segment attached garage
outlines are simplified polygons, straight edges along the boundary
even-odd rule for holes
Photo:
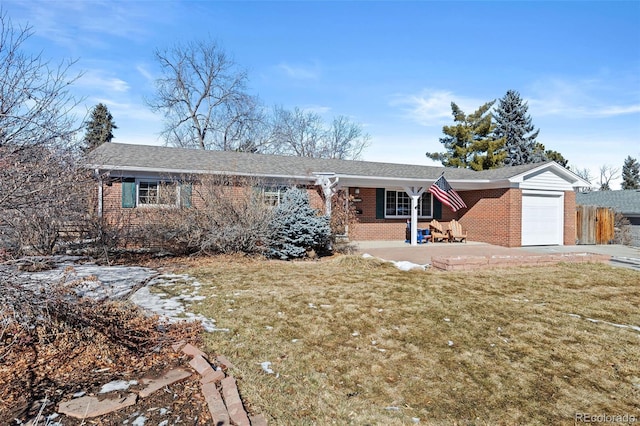
[[[523,191],[522,198],[522,222],[521,245],[525,246],[544,245],[563,245],[564,193],[560,192],[532,191]]]

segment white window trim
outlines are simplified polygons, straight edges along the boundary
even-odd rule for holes
[[[136,178],[136,207],[141,208],[165,208],[178,207],[180,202],[180,186],[174,181],[157,179],[149,178]],[[161,190],[162,184],[170,183],[175,185],[176,198],[173,203],[168,203],[162,204],[158,203],[152,204],[146,204],[140,203],[140,183],[153,183],[157,184],[158,190],[158,196],[161,196],[160,192]]]
[[[403,193],[407,195],[406,191],[402,190],[397,190],[385,189],[384,200],[384,217],[390,219],[404,219],[412,217],[410,214],[406,215],[387,215],[387,193],[392,191],[398,193]],[[429,196],[431,205],[430,207],[431,215],[426,216],[418,214],[418,218],[425,219],[432,219],[434,210],[434,198],[432,194],[428,192],[424,192],[421,196],[418,201],[419,211],[422,211],[421,207],[422,201],[422,196]],[[396,211],[397,209],[397,197],[396,199]],[[411,198],[409,195],[409,199]]]
[[[262,194],[263,199],[266,204],[272,206],[278,206],[281,202],[285,192],[290,188],[289,186],[279,185],[268,185],[261,188]],[[275,203],[267,202],[267,200],[275,200]]]

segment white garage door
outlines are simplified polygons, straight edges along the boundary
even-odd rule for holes
[[[522,201],[522,240],[521,244],[524,246],[539,245],[563,245],[563,218],[564,202],[562,193],[531,193],[523,192]]]

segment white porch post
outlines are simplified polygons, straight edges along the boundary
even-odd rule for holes
[[[336,193],[336,187],[339,181],[339,177],[334,177],[333,182],[328,175],[321,175],[316,179],[316,184],[321,186],[325,200],[325,214],[330,217],[331,213],[332,196]]]
[[[411,197],[411,216],[410,239],[410,244],[413,246],[417,246],[417,237],[418,215],[418,201],[420,197],[425,190],[425,187],[405,187],[404,189],[407,194]]]

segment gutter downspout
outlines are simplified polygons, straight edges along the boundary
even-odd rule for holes
[[[102,218],[103,216],[103,181],[98,169],[95,169],[94,172],[96,179],[97,177],[98,183],[98,189],[97,212],[98,218]]]

